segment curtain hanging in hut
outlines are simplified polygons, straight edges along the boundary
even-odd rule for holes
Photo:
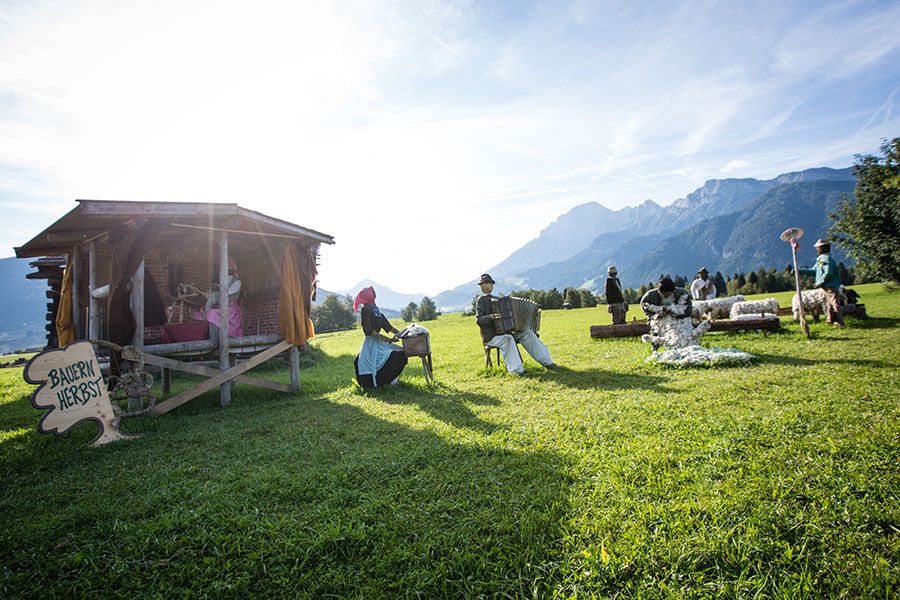
[[[282,258],[281,273],[281,282],[279,294],[279,313],[281,334],[285,340],[294,345],[301,345],[314,336],[314,327],[310,318],[311,288],[316,276],[314,262],[311,270],[309,252],[296,243],[290,242],[285,244]]]
[[[58,347],[62,348],[67,345],[75,341],[75,332],[73,320],[72,306],[73,269],[72,258],[69,255],[64,270],[59,302],[55,325],[58,339]]]
[[[136,227],[121,226],[110,231],[110,242],[112,246],[111,280],[110,293],[108,299],[108,334],[110,341],[122,346],[132,343],[136,325],[130,304],[130,280],[143,259],[144,255],[162,225],[151,221]]]

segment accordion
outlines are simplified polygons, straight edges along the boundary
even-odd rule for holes
[[[540,305],[528,299],[507,296],[505,297],[491,298],[491,307],[494,314],[499,314],[500,318],[495,320],[496,334],[514,333],[530,329],[537,334],[540,328]]]

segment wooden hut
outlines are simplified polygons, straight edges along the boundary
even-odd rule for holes
[[[15,248],[17,258],[66,257],[62,285],[51,291],[58,296],[59,313],[49,314],[62,336],[61,345],[73,340],[106,340],[127,348],[122,357],[162,367],[164,395],[168,394],[169,368],[207,376],[208,380],[153,407],[161,414],[219,385],[222,405],[229,403],[232,381],[284,391],[299,389],[299,350],[313,334],[308,312],[315,287],[318,250],[321,243],[334,244],[332,236],[231,204],[78,200],[77,206],[21,247]],[[291,385],[284,385],[244,375],[246,371],[285,351],[291,352]],[[202,310],[203,295],[184,296],[188,289],[214,292],[219,303],[219,340],[211,340],[195,311]],[[237,272],[241,285],[237,309],[231,309],[228,296],[229,268]],[[229,311],[240,310],[244,325],[240,335],[228,335]],[[218,369],[187,361],[185,357],[215,358]],[[58,264],[51,259],[32,263],[45,270]],[[108,285],[106,298],[100,292]]]

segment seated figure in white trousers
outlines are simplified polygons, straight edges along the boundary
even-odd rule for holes
[[[483,274],[479,282],[482,293],[476,300],[476,321],[480,329],[483,342],[488,347],[499,348],[508,372],[518,375],[524,373],[524,366],[516,344],[521,344],[534,359],[545,367],[554,367],[555,365],[547,347],[532,330],[528,329],[524,331],[512,333],[497,334],[495,322],[499,319],[499,315],[494,314],[491,304],[492,293],[494,286],[494,281],[489,274]]]

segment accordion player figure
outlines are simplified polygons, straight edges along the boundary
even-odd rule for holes
[[[536,330],[539,326],[540,313],[537,309],[537,305],[526,300],[511,298],[499,298],[492,295],[494,281],[489,274],[482,274],[479,283],[482,293],[476,300],[476,321],[480,329],[482,339],[486,347],[499,348],[508,372],[518,375],[524,373],[524,366],[516,344],[520,343],[533,358],[545,367],[552,368],[555,364],[546,345],[537,337]]]

